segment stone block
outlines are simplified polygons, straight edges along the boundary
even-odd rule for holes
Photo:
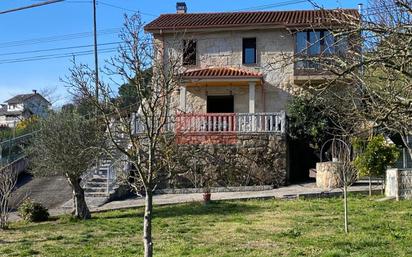
[[[341,187],[342,184],[339,175],[339,168],[340,170],[342,164],[338,162],[324,162],[320,163],[316,163],[316,183],[317,187],[324,189],[332,189]]]

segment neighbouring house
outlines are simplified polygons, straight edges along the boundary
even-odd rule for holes
[[[281,11],[202,13],[188,13],[186,3],[177,3],[177,13],[161,15],[145,26],[145,31],[153,35],[155,46],[160,47],[158,58],[167,65],[168,60],[176,57],[181,59],[181,83],[179,89],[173,94],[170,107],[173,114],[173,124],[167,128],[176,133],[178,142],[182,148],[197,146],[213,153],[231,156],[233,163],[245,164],[243,180],[236,185],[248,185],[255,184],[279,186],[287,184],[290,179],[289,166],[289,149],[287,139],[287,131],[286,106],[291,97],[302,92],[301,87],[307,81],[323,81],[325,73],[310,60],[305,60],[306,55],[312,57],[325,52],[332,55],[344,51],[348,44],[334,44],[334,37],[329,31],[332,26],[342,26],[335,21],[350,18],[359,19],[358,11],[354,9]],[[135,121],[135,131],[139,133],[141,126]],[[296,53],[300,53],[299,61],[295,61]],[[182,182],[181,187],[192,186]]]
[[[3,103],[0,108],[0,127],[12,127],[16,126],[18,122],[33,116],[37,116],[44,117],[51,108],[51,103],[35,90],[34,89],[32,94],[23,94],[17,95],[6,101],[4,105]]]

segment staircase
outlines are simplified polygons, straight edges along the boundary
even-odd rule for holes
[[[82,181],[82,186],[85,192],[85,196],[91,198],[102,198],[111,199],[117,196],[122,193],[121,191],[125,189],[125,183],[122,183],[121,178],[128,172],[128,168],[127,161],[124,157],[116,156],[115,161],[108,157],[100,159],[97,166],[92,168],[83,176]]]
[[[109,143],[109,154],[99,160],[97,165],[89,170],[82,178],[82,186],[85,192],[85,196],[89,198],[99,198],[109,200],[121,196],[126,192],[128,192],[127,188],[124,183],[122,183],[121,179],[128,171],[128,165],[127,158],[117,150],[113,143]],[[117,136],[116,143],[126,148],[129,142],[122,132],[115,132],[116,136]],[[110,126],[115,126],[119,124],[114,123]]]

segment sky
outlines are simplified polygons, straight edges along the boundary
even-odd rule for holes
[[[92,0],[65,0],[64,2],[6,14],[0,14],[0,104],[15,94],[28,93],[35,89],[39,91],[47,90],[54,91],[52,98],[57,101],[54,105],[60,105],[71,100],[65,84],[60,81],[66,76],[71,65],[72,56],[76,54],[76,61],[93,65],[93,40],[92,33],[93,25]],[[99,54],[100,66],[104,66],[104,60],[111,56],[118,41],[118,32],[122,25],[125,13],[130,14],[139,11],[144,22],[149,22],[163,13],[175,13],[176,0],[98,0],[97,13],[97,22],[99,50],[106,53]],[[189,12],[209,12],[271,10],[290,10],[313,9],[312,5],[306,0],[186,0]],[[326,8],[356,8],[359,3],[366,4],[366,0],[317,0],[318,4]],[[0,11],[2,11],[43,1],[44,0],[0,0]]]

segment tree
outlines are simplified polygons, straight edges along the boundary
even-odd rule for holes
[[[312,145],[313,148],[318,149],[321,147],[322,143],[326,141],[331,135],[328,130],[330,130],[331,125],[328,117],[326,117],[322,111],[324,107],[316,105],[316,102],[312,100],[307,97],[302,96],[298,96],[293,98],[287,107],[288,111],[289,121],[289,133],[292,138],[308,140]]]
[[[284,54],[281,67],[290,65],[312,67],[316,67],[318,74],[323,77],[323,81],[309,80],[300,88],[314,99],[317,105],[326,106],[321,111],[325,116],[329,117],[335,128],[334,133],[335,137],[348,142],[354,137],[371,135],[375,132],[389,131],[399,134],[405,142],[412,129],[412,68],[411,64],[412,38],[412,8],[409,0],[380,0],[372,2],[373,11],[363,14],[348,13],[341,10],[325,11],[328,17],[308,28],[299,29],[296,33],[306,31],[315,34],[322,29],[324,37],[317,37],[315,42],[307,42],[307,48],[291,57],[290,54]],[[318,55],[305,55],[313,44],[321,45]],[[351,158],[342,157],[348,165],[344,165],[343,174],[352,174],[350,166]],[[345,195],[345,220],[347,220],[347,199]],[[344,192],[346,187],[351,184],[344,183]],[[342,176],[342,180],[351,181]],[[409,149],[412,154],[410,143]],[[347,221],[345,226],[347,231]]]
[[[388,144],[385,139],[382,135],[378,135],[373,137],[366,142],[366,147],[362,149],[363,142],[358,141],[355,145],[355,149],[361,151],[355,159],[354,162],[355,167],[356,167],[361,175],[369,177],[369,195],[371,196],[372,192],[371,183],[371,176],[383,176],[388,166],[393,165],[399,157],[399,152],[396,146]]]
[[[121,85],[118,90],[118,99],[116,100],[120,101],[120,102],[119,106],[126,109],[131,109],[135,108],[136,104],[135,100],[136,100],[138,93],[136,87],[129,83],[124,83],[126,84]],[[148,69],[143,71],[142,77],[143,81],[146,85],[146,88],[150,88],[147,86],[150,84],[152,77],[152,68],[148,68]]]
[[[31,145],[27,148],[27,152],[32,164],[32,171],[34,175],[43,176],[51,176],[58,175],[65,176],[71,186],[73,193],[73,198],[74,216],[81,219],[89,219],[91,215],[86,203],[83,189],[81,185],[82,177],[93,165],[104,147],[104,131],[98,123],[96,126],[96,120],[88,119],[84,118],[75,111],[63,111],[51,114],[45,119],[39,121],[39,131],[34,135]]]
[[[76,65],[70,70],[70,74],[65,80],[72,92],[90,100],[94,107],[98,111],[97,115],[104,120],[106,127],[106,132],[110,141],[120,154],[124,155],[133,168],[127,179],[136,194],[145,194],[145,207],[143,221],[143,231],[144,257],[153,257],[152,223],[153,211],[153,193],[156,187],[165,176],[165,172],[168,172],[169,149],[175,142],[173,134],[167,133],[170,123],[170,111],[174,109],[171,99],[179,84],[179,71],[181,58],[170,53],[162,51],[161,47],[157,45],[151,37],[143,31],[143,24],[139,16],[130,17],[126,17],[124,27],[120,35],[122,42],[119,48],[118,55],[109,60],[106,74],[115,78],[120,78],[133,88],[130,97],[131,106],[124,108],[121,101],[110,101],[117,98],[115,85],[109,85],[99,80],[100,98],[96,99],[94,91],[95,72],[86,65]],[[149,69],[153,69],[151,83],[147,84],[147,73]]]
[[[9,214],[9,202],[12,193],[16,185],[18,177],[18,173],[13,169],[13,163],[7,165],[0,168],[0,229],[7,229],[8,218]]]

